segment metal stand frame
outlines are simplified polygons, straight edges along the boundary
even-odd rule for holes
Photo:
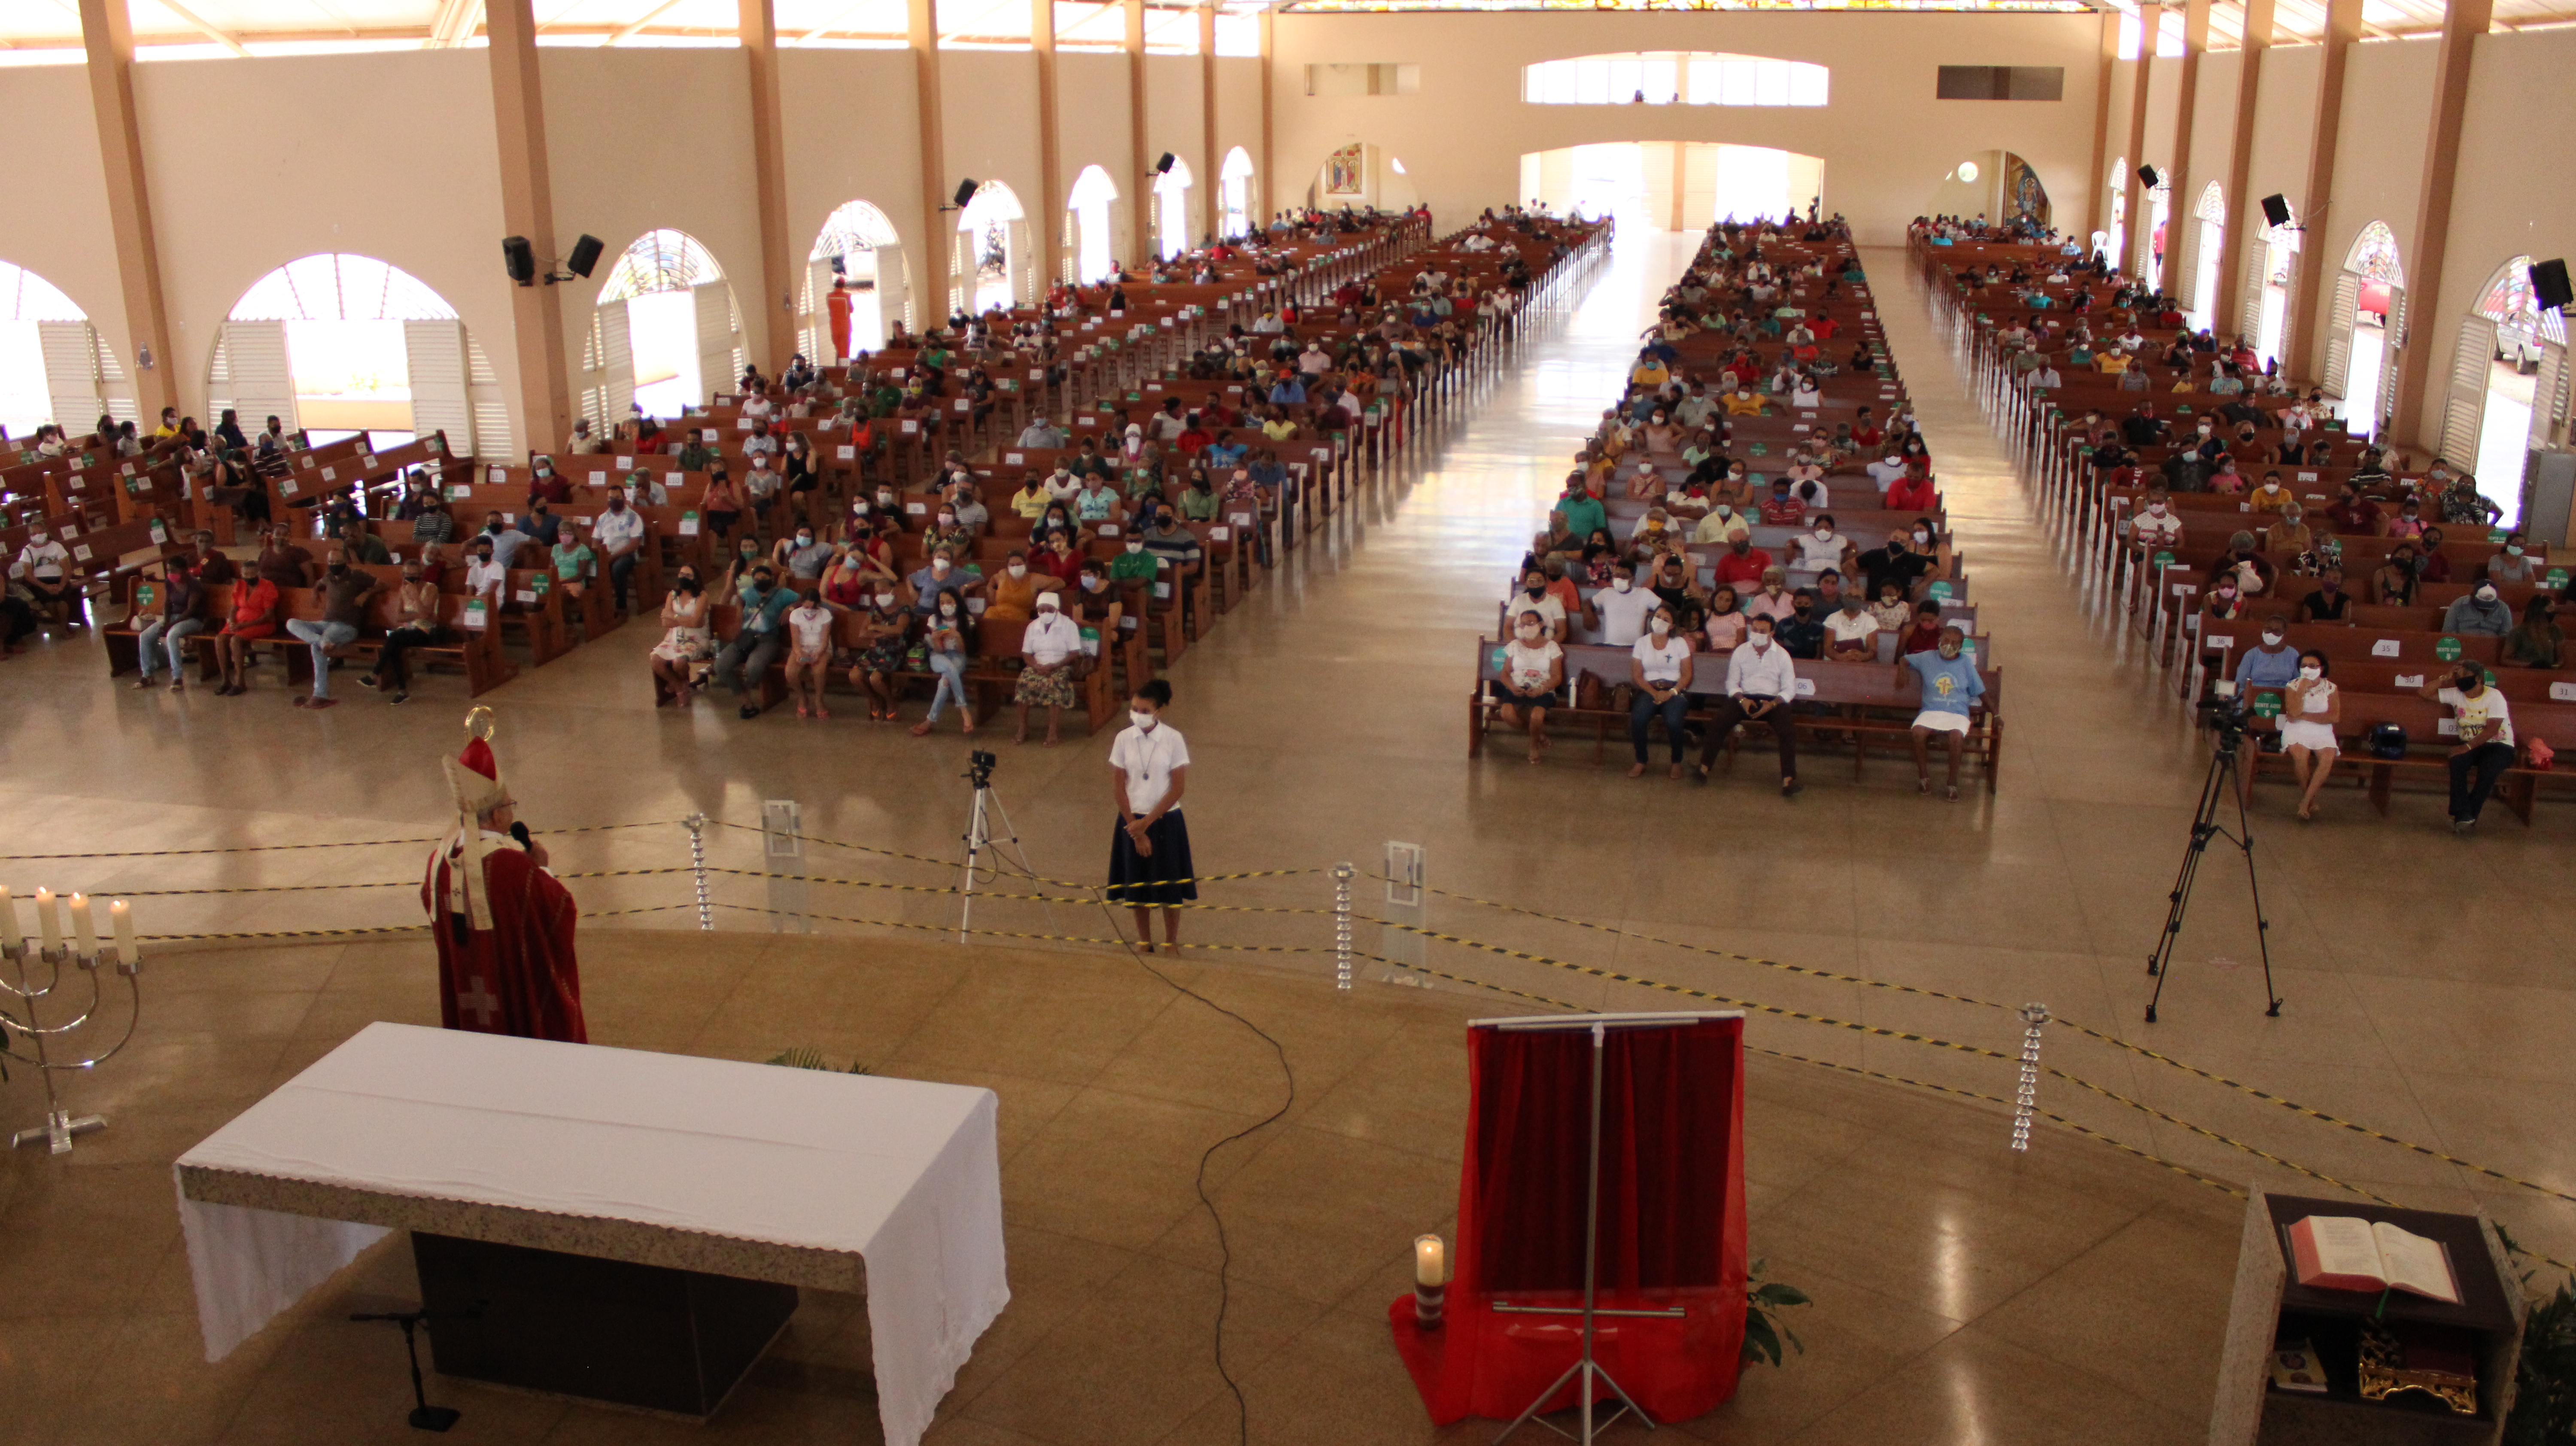
[[[2199,866],[2213,837],[2223,837],[2240,849],[2245,863],[2252,900],[2268,1005],[2265,1016],[2278,1018],[2284,1001],[2275,990],[2268,950],[2268,921],[2261,906],[2259,882],[2243,791],[2237,784],[2239,764],[2237,748],[2251,742],[2240,737],[2240,742],[2232,745],[2223,737],[2213,751],[2193,823],[2191,835],[2169,901],[2168,917],[2145,969],[2158,980],[2145,1012],[2145,1022],[2156,1023],[2161,992],[2167,980]],[[2220,800],[2230,792],[2237,798],[2238,827],[2232,834],[2216,821]]]
[[[963,837],[966,848],[961,894],[961,915],[957,939],[962,945],[969,939],[977,869],[981,855],[988,847],[999,851],[991,827],[992,818],[998,814],[1002,828],[1001,840],[1016,849],[1020,842],[1005,806],[990,782],[988,770],[980,769],[967,775],[976,785],[967,831]]]
[[[458,1408],[429,1405],[426,1400],[423,1375],[417,1354],[417,1327],[433,1316],[426,1309],[408,1312],[355,1313],[348,1318],[355,1323],[391,1322],[400,1326],[405,1340],[411,1380],[415,1394],[415,1405],[406,1418],[412,1428],[435,1432],[447,1432],[462,1416]]]
[[[1550,1016],[1471,1023],[1514,1029],[1560,1031],[1579,1027],[1590,1033],[1592,1046],[1582,1300],[1579,1307],[1533,1306],[1494,1302],[1488,1308],[1499,1313],[1581,1315],[1581,1348],[1577,1360],[1539,1394],[1494,1440],[1498,1446],[1531,1421],[1587,1446],[1623,1412],[1631,1413],[1651,1432],[1654,1422],[1596,1359],[1597,1321],[1600,1316],[1675,1319],[1687,1313],[1680,1307],[1641,1309],[1601,1307],[1598,1302],[1598,1200],[1606,1038],[1612,1027],[1663,1027],[1712,1019],[1741,1018],[1741,1011]],[[1541,1409],[1570,1382],[1575,1384],[1580,1431],[1569,1431],[1541,1418]],[[1596,1419],[1594,1408],[1603,1386],[1621,1405]]]
[[[139,1018],[139,947],[133,959],[122,958],[115,945],[102,945],[84,956],[71,941],[49,951],[32,938],[0,953],[16,966],[16,982],[0,978],[0,990],[23,1005],[24,1019],[0,1009],[0,1056],[35,1067],[46,1091],[46,1123],[13,1133],[11,1147],[43,1141],[54,1156],[70,1153],[73,1137],[105,1129],[109,1121],[98,1115],[72,1116],[60,1101],[53,1077],[57,1071],[86,1071],[119,1053],[132,1038]],[[97,971],[103,963],[128,979],[133,1006],[122,1038],[98,1055],[71,1062],[51,1061],[47,1040],[79,1030],[95,1016],[103,999]],[[90,979],[92,994],[87,1006],[67,1023],[41,1027],[35,1005],[59,987],[64,963],[75,964]],[[32,958],[52,966],[46,985],[34,987],[29,964]],[[32,1057],[18,1053],[13,1040],[23,1035],[33,1047]]]

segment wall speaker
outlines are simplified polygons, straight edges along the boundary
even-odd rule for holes
[[[1172,153],[1166,152],[1161,155],[1154,168],[1156,175],[1169,174],[1176,162],[1176,158]]]
[[[2568,264],[2564,258],[2534,263],[2528,268],[2537,308],[2565,311],[2576,302],[2576,293],[2572,293]]]
[[[506,269],[510,279],[519,286],[530,286],[534,284],[536,267],[531,245],[526,238],[518,236],[504,238],[503,245]]]
[[[2153,189],[2162,184],[2163,178],[2152,165],[2141,165],[2137,171],[2137,176],[2147,188]]]
[[[573,276],[585,278],[590,276],[604,249],[604,244],[596,237],[585,233],[579,237],[565,261],[565,267]]]
[[[954,193],[952,204],[953,208],[962,209],[972,200],[979,188],[979,183],[971,177],[962,181]]]
[[[2291,212],[2284,195],[2274,194],[2262,198],[2260,206],[2268,224],[2276,227],[2290,225]]]

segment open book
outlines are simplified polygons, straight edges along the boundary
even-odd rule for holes
[[[2460,1304],[2459,1286],[2444,1244],[2409,1232],[2387,1222],[2374,1223],[2355,1217],[2308,1216],[2288,1227],[2296,1279],[2303,1286],[2359,1291],[2401,1290],[2452,1304]]]

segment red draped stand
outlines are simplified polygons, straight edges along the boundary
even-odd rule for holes
[[[1695,1418],[1723,1403],[1735,1390],[1743,1335],[1747,1272],[1742,1140],[1743,1021],[1739,1015],[1571,1015],[1477,1022],[1470,1027],[1471,1104],[1445,1323],[1429,1330],[1418,1326],[1411,1294],[1389,1307],[1394,1340],[1436,1424],[1471,1416],[1517,1419],[1580,1359],[1595,1045],[1591,1021],[1602,1022],[1594,1360],[1637,1406],[1658,1423]],[[1578,1406],[1579,1377],[1562,1381],[1542,1411]],[[1593,1400],[1617,1405],[1607,1385],[1593,1385]]]

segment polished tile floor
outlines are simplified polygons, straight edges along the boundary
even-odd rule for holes
[[[2183,717],[2091,597],[1955,379],[1896,252],[1874,253],[1889,340],[1930,434],[1980,605],[2006,662],[2011,722],[2002,793],[1949,805],[1916,796],[1900,765],[1820,760],[1794,803],[1749,780],[1689,790],[1566,745],[1535,769],[1504,748],[1470,762],[1463,733],[1470,652],[1576,442],[1616,387],[1648,305],[1685,255],[1672,237],[1633,236],[1573,308],[1535,322],[1532,343],[1485,396],[1171,670],[1195,760],[1189,816],[1203,869],[1299,871],[1209,887],[1205,901],[1263,910],[1193,916],[1201,969],[1307,987],[1331,972],[1328,864],[1374,868],[1389,838],[1427,844],[1432,929],[1475,942],[1428,945],[1435,995],[1472,981],[1584,1006],[1713,997],[1832,1020],[1756,1012],[1757,1046],[1996,1097],[2013,1091],[2009,1061],[1894,1036],[1920,1034],[2011,1055],[2024,1000],[2107,1037],[2051,1027],[2047,1062],[2100,1088],[2046,1077],[2040,1104],[2126,1143],[2227,1181],[2335,1193],[2232,1142],[2413,1205],[2490,1209],[2532,1247],[2576,1261],[2576,1212],[2566,1200],[2297,1114],[2123,1048],[2124,1040],[2505,1175],[2576,1194],[2576,1006],[2567,977],[2569,817],[2562,809],[2454,841],[2434,797],[2403,797],[2385,820],[2343,793],[2307,828],[2268,790],[2254,819],[2283,1017],[2267,1020],[2242,874],[2213,858],[2156,1026],[2143,1025],[2143,959],[2162,919],[2202,762]],[[438,824],[437,754],[459,740],[453,681],[432,681],[402,710],[362,693],[322,715],[290,710],[273,680],[241,700],[109,688],[94,646],[74,637],[0,667],[0,823],[11,843],[0,881],[133,895],[148,935],[395,926],[415,918],[416,846],[277,849],[277,845],[422,838]],[[953,860],[970,806],[958,735],[921,742],[846,714],[826,722],[651,710],[638,633],[613,637],[493,693],[513,785],[566,871],[666,870],[575,880],[595,934],[690,924],[685,813],[756,825],[764,799],[801,804],[813,884],[762,879],[757,833],[712,830],[714,958],[759,957],[773,925],[908,944],[941,958],[954,871],[896,856]],[[201,997],[179,1024],[81,1084],[152,1102],[120,1124],[127,1166],[150,1174],[287,1063],[240,1042],[311,1030],[335,1040],[379,1006],[321,986],[343,970],[418,970],[416,939],[337,950],[174,945],[148,984]],[[1069,882],[1099,877],[1106,739],[1011,748],[996,778],[1027,872]],[[1924,1440],[2010,1440],[2017,1344],[1963,1342],[1893,1309],[1853,1322],[1952,1412],[1905,1433]],[[794,1017],[794,998],[739,994],[692,951],[595,978],[594,1008],[634,986],[623,1042],[691,1049],[732,1009]],[[1936,1313],[1958,1322],[2023,1300],[2010,1270],[1983,1286],[1973,1240],[1952,1227],[1990,1207],[1892,1196],[1873,1206],[1912,1220],[1913,1245],[1955,1266]],[[45,1253],[112,1249],[119,1228],[167,1226],[166,1207],[26,1156],[0,1165],[0,1200],[99,1189]],[[1071,959],[1109,925],[1072,887],[996,878],[976,924]],[[2040,1332],[2105,1377],[2153,1366],[2154,1339],[2107,1322]],[[1952,1131],[1908,1178],[1985,1168],[2001,1125]],[[1772,1245],[1822,1275],[1875,1279],[1836,1246]],[[89,1360],[100,1340],[76,1328],[10,1357]],[[1855,1088],[1803,1067],[1776,1076],[1774,1101]],[[1361,951],[1400,955],[1411,939],[1361,924]],[[2096,1150],[2043,1125],[2039,1158]],[[1789,1213],[1802,1220],[1863,1207],[1815,1201]],[[158,1281],[164,1306],[184,1310],[185,1281]],[[1851,974],[1990,1004],[1837,980]],[[148,855],[34,860],[83,849]],[[0,1098],[31,1118],[23,1083]]]

